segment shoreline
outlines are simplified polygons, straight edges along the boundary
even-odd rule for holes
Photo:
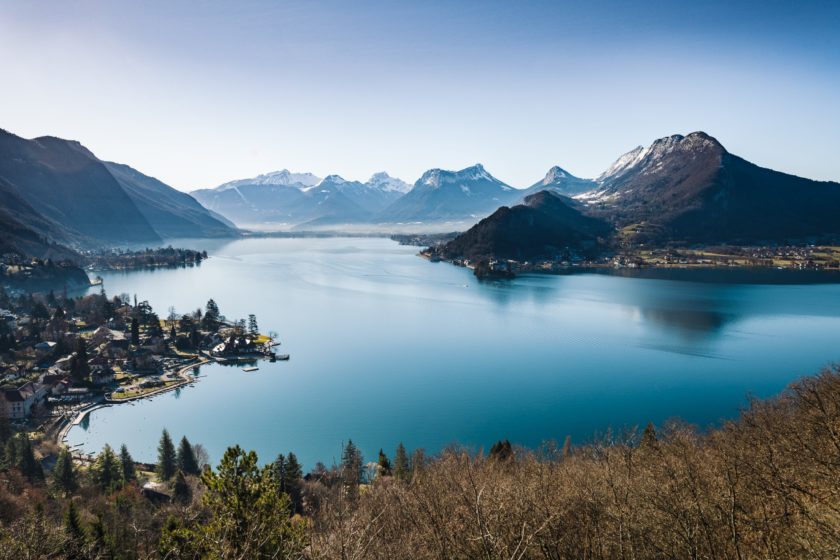
[[[639,273],[644,276],[644,273],[691,272],[726,271],[730,273],[756,273],[790,275],[796,274],[818,276],[826,278],[834,277],[840,282],[840,268],[815,268],[805,267],[801,268],[759,265],[730,265],[707,263],[682,263],[630,265],[616,265],[612,263],[582,262],[578,264],[556,265],[543,263],[524,266],[519,263],[496,273],[474,274],[479,280],[509,279],[530,274],[547,276],[580,273],[613,273],[617,275]],[[444,258],[421,251],[416,255],[432,263],[441,262],[454,266],[471,270],[475,273],[476,267],[474,263],[465,264],[462,260]]]
[[[214,361],[206,358],[202,360],[185,366],[178,369],[176,375],[182,378],[180,381],[172,385],[160,388],[145,394],[116,400],[103,397],[102,401],[91,404],[82,408],[72,418],[68,418],[57,431],[54,437],[54,442],[59,445],[69,448],[66,441],[67,436],[72,428],[80,424],[85,417],[92,412],[100,409],[131,402],[147,398],[152,398],[195,382],[195,378],[189,378],[185,377],[187,373],[193,369]]]

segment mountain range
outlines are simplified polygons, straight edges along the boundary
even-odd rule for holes
[[[381,172],[364,182],[347,180],[338,175],[319,176],[283,170],[225,183],[214,188],[183,193],[126,165],[101,160],[78,142],[48,136],[27,140],[0,129],[0,251],[16,250],[34,256],[61,256],[78,249],[111,245],[156,244],[165,239],[189,237],[232,237],[240,234],[236,226],[266,229],[335,230],[351,225],[391,232],[406,224],[421,232],[437,225],[463,230],[475,224],[478,229],[451,247],[469,253],[467,240],[484,248],[497,246],[500,254],[533,255],[534,246],[555,247],[571,236],[576,243],[584,238],[569,233],[591,218],[612,228],[612,234],[589,235],[588,240],[608,237],[610,243],[646,243],[656,245],[683,245],[713,243],[748,244],[807,242],[840,238],[840,184],[806,179],[760,167],[728,152],[716,139],[702,132],[664,137],[624,154],[596,179],[579,178],[555,165],[542,178],[526,188],[515,188],[494,177],[480,163],[457,171],[431,168],[412,185]],[[522,247],[505,247],[505,231],[511,239],[524,238]]]
[[[192,191],[192,195],[207,208],[228,218],[241,226],[260,229],[267,228],[272,229],[280,226],[309,228],[337,224],[371,223],[378,214],[410,189],[409,185],[383,172],[374,174],[367,182],[348,181],[337,175],[330,175],[322,179],[310,173],[294,173],[283,170],[247,179],[243,179],[226,183],[215,188]]]
[[[646,148],[640,146],[622,156],[596,180],[597,189],[577,196],[589,206],[589,212],[608,219],[621,228],[632,226],[636,231],[635,240],[642,242],[667,242],[681,244],[718,242],[733,243],[772,243],[823,239],[840,235],[840,183],[811,180],[760,167],[730,153],[714,138],[703,132],[695,132],[685,136],[675,135],[659,139]]]
[[[16,250],[34,256],[59,256],[76,249],[139,243],[156,244],[173,237],[230,237],[238,235],[237,229],[223,218],[211,214],[190,196],[127,166],[100,160],[78,142],[47,136],[28,140],[0,129],[0,230],[5,233],[2,245],[5,250]]]
[[[457,171],[434,169],[427,171],[412,185],[383,173],[374,174],[368,182],[347,181],[335,174],[321,179],[310,173],[295,173],[285,170],[226,183],[214,188],[192,191],[192,195],[206,207],[227,217],[242,227],[315,229],[345,224],[368,224],[382,228],[410,224],[422,227],[440,223],[465,223],[469,226],[503,205],[522,201],[527,196],[546,189],[565,195],[576,195],[596,187],[595,181],[578,178],[558,167],[551,168],[543,179],[526,189],[517,189],[492,176],[480,163]]]
[[[760,167],[730,153],[714,138],[703,132],[694,132],[686,136],[675,135],[659,139],[647,147],[640,146],[620,157],[584,190],[586,180],[577,180],[573,187],[553,188],[551,177],[533,186],[542,197],[527,196],[524,204],[502,208],[438,250],[446,258],[519,258],[554,257],[559,248],[579,248],[586,238],[579,226],[588,218],[610,226],[609,244],[616,247],[622,244],[662,246],[679,246],[714,243],[731,244],[797,244],[840,241],[840,183],[810,180]],[[589,229],[590,244],[607,234]],[[560,169],[554,176],[565,181]]]

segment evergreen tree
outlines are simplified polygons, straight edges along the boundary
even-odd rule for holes
[[[76,354],[71,363],[70,373],[73,380],[78,382],[85,381],[90,374],[90,368],[88,362],[87,348],[84,339],[80,338],[77,343]]]
[[[139,331],[139,323],[136,318],[132,318],[130,328],[130,343],[135,346],[138,346],[140,342]]]
[[[283,453],[279,453],[272,465],[272,474],[278,486],[279,491],[286,492],[287,470],[287,461],[285,456]]]
[[[136,479],[136,469],[134,461],[128,450],[126,445],[122,444],[119,457],[123,480],[127,482]]]
[[[85,541],[85,532],[79,515],[74,502],[70,499],[68,509],[65,515],[65,531],[68,538],[68,542],[65,550],[66,558],[73,560],[77,559],[81,559],[85,557],[83,552]]]
[[[163,332],[158,315],[153,312],[149,316],[147,326],[147,331],[150,336],[161,337],[163,336]]]
[[[18,434],[17,455],[17,466],[22,473],[31,481],[44,480],[44,474],[43,469],[40,463],[35,457],[31,442],[28,436],[23,433]]]
[[[289,496],[292,502],[293,510],[298,513],[302,512],[302,490],[303,472],[302,467],[296,456],[293,452],[289,452],[286,461],[285,491]]]
[[[191,475],[198,475],[200,471],[194,452],[193,447],[185,436],[181,439],[177,453],[177,466],[183,473]]]
[[[13,434],[8,418],[4,415],[0,415],[0,447],[4,446],[11,438]]]
[[[53,470],[52,476],[53,484],[57,489],[66,494],[72,493],[78,487],[76,474],[71,454],[66,448],[61,450]]]
[[[341,474],[342,478],[348,497],[352,499],[358,496],[358,487],[362,479],[363,473],[363,461],[362,454],[350,438],[342,453]]]
[[[116,455],[110,446],[107,443],[97,457],[95,462],[91,470],[94,482],[105,491],[108,492],[120,486],[123,479],[122,467]]]
[[[248,333],[255,336],[259,334],[259,331],[256,317],[253,313],[248,316]]]
[[[189,336],[192,348],[197,348],[199,345],[201,340],[201,336],[197,328],[193,326],[190,331],[190,336]]]
[[[216,471],[206,470],[202,475],[202,481],[207,489],[203,497],[203,503],[210,513],[208,522],[199,527],[196,540],[205,543],[209,549],[202,557],[217,558],[295,558],[301,555],[305,541],[305,528],[301,525],[292,523],[290,517],[291,509],[288,497],[280,491],[270,465],[259,469],[257,455],[252,451],[247,453],[237,446],[226,451]]]
[[[385,476],[391,475],[391,465],[390,461],[387,456],[381,448],[378,456],[378,466],[380,475]]]
[[[395,455],[394,466],[394,473],[397,479],[402,480],[407,480],[409,477],[409,463],[406,449],[401,441],[398,445]]]
[[[510,443],[507,439],[503,441],[501,439],[495,443],[491,447],[488,458],[500,461],[506,461],[513,458],[513,451]]]
[[[91,525],[89,530],[90,536],[90,545],[93,550],[99,553],[97,557],[106,558],[118,558],[119,556],[112,540],[107,533],[101,513]]]
[[[640,447],[644,449],[655,449],[658,447],[658,443],[656,431],[654,426],[652,422],[649,422],[645,428],[643,432],[641,440]]]
[[[14,465],[14,461],[9,461],[7,458],[7,445],[12,441],[12,434],[11,427],[6,416],[0,413],[0,469],[7,468]]]
[[[6,442],[3,454],[3,468],[17,468],[19,463],[18,442],[17,438],[13,437]]]
[[[174,342],[177,338],[177,333],[175,328],[173,324],[170,328],[169,337],[170,335],[170,340]]]
[[[174,445],[167,430],[164,428],[158,447],[158,453],[157,474],[162,481],[168,481],[175,473],[177,466],[177,459]]]
[[[38,301],[34,304],[31,310],[31,317],[36,323],[50,318],[50,313],[46,306],[42,302]]]
[[[207,303],[204,315],[201,321],[202,327],[206,330],[214,331],[218,329],[221,315],[218,306],[214,300],[210,299]]]
[[[172,488],[172,501],[184,505],[189,503],[192,496],[192,492],[184,476],[184,474],[180,469],[175,476]]]
[[[290,481],[298,481],[302,480],[303,476],[303,472],[302,467],[298,460],[296,456],[293,452],[289,452],[287,459],[287,465],[286,469],[287,475],[287,479]]]

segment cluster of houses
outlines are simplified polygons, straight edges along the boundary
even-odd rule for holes
[[[270,346],[260,344],[257,333],[245,334],[239,329],[230,329],[234,334],[192,330],[190,337],[161,329],[146,329],[136,332],[137,339],[132,341],[132,321],[140,306],[125,302],[113,304],[107,320],[89,319],[98,316],[90,309],[97,309],[98,301],[81,302],[88,311],[65,313],[55,303],[36,317],[0,309],[0,321],[6,323],[2,332],[17,332],[12,351],[0,353],[0,414],[14,422],[23,422],[54,405],[73,404],[111,393],[124,392],[128,386],[153,387],[163,384],[159,377],[166,371],[177,368],[184,360],[175,350],[202,348],[218,358],[271,352]],[[185,349],[178,345],[186,341]],[[82,359],[87,363],[80,367]]]
[[[245,354],[251,354],[259,351],[255,337],[247,336],[240,336],[232,335],[223,337],[216,333],[212,338],[212,347],[211,354],[216,357],[235,356]]]
[[[30,370],[18,367],[7,367],[0,377],[0,415],[14,422],[23,422],[35,413],[39,413],[49,404],[78,402],[89,398],[99,387],[101,391],[115,383],[115,366],[136,374],[151,375],[162,373],[167,360],[163,355],[169,347],[163,337],[143,337],[137,347],[132,347],[124,331],[100,325],[86,339],[86,348],[88,355],[89,383],[81,387],[73,387],[71,370],[77,357],[75,352],[61,356],[55,356],[59,345],[52,341],[41,341],[32,346],[34,362],[40,366]],[[10,323],[18,319],[4,310],[0,319]]]

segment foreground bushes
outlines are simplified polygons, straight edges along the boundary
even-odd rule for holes
[[[335,499],[323,504],[312,540],[311,556],[321,558],[544,558],[549,559],[658,558],[837,558],[840,554],[840,371],[835,369],[801,381],[775,400],[753,403],[739,418],[704,436],[687,426],[673,423],[656,436],[652,430],[574,449],[570,455],[550,448],[540,453],[520,452],[515,459],[502,460],[451,450],[432,462],[415,470],[410,484],[381,479],[352,506]]]
[[[0,558],[41,558],[71,556],[90,558],[164,558],[511,559],[832,558],[840,557],[840,368],[798,382],[777,399],[753,402],[740,418],[704,435],[680,423],[613,436],[583,447],[510,452],[510,445],[500,441],[487,456],[453,448],[430,460],[417,453],[408,470],[403,452],[392,477],[384,467],[372,483],[359,487],[361,457],[348,453],[351,470],[319,468],[304,481],[293,482],[288,500],[271,467],[257,468],[256,457],[237,448],[229,450],[216,472],[189,478],[191,501],[153,504],[132,485],[106,495],[87,483],[67,499],[11,470],[0,476]],[[70,524],[67,501],[72,499],[78,520]]]

